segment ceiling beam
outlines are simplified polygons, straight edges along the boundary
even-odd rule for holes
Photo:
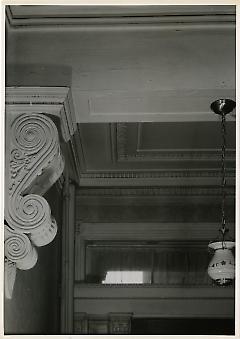
[[[229,98],[235,101],[235,89],[200,89],[188,90],[184,89],[154,90],[131,90],[125,91],[115,90],[93,91],[82,91],[77,88],[73,88],[73,98],[75,106],[80,108],[76,112],[76,120],[78,123],[93,122],[189,122],[220,121],[220,117],[212,113],[210,106],[213,101],[219,98]],[[227,121],[235,121],[235,110],[227,116]]]

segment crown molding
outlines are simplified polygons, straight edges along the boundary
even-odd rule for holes
[[[7,6],[7,10],[10,24],[12,28],[18,29],[23,28],[46,28],[67,27],[89,28],[98,29],[102,26],[104,29],[120,27],[126,27],[132,29],[146,28],[159,29],[172,29],[181,28],[186,29],[227,28],[234,29],[235,25],[235,10],[234,6],[153,6],[45,6],[28,6]]]

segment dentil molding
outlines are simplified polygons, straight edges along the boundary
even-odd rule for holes
[[[98,196],[110,196],[114,197],[119,196],[164,196],[168,195],[173,196],[179,195],[180,196],[204,196],[202,195],[210,196],[208,195],[221,196],[221,187],[204,187],[184,186],[174,187],[167,186],[169,187],[154,187],[120,188],[122,187],[116,188],[81,188],[77,190],[77,197]],[[228,186],[226,189],[226,194],[230,196],[235,196],[235,188],[232,186]]]

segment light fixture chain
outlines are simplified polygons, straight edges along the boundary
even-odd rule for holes
[[[230,99],[219,99],[214,101],[211,105],[212,111],[216,114],[221,115],[221,132],[220,132],[222,140],[221,159],[221,199],[222,197],[221,206],[221,227],[219,230],[220,236],[215,240],[210,242],[208,246],[209,248],[214,250],[214,254],[209,264],[208,269],[208,273],[215,283],[220,286],[225,286],[230,285],[233,281],[235,277],[235,270],[234,268],[235,264],[233,255],[231,251],[234,246],[234,242],[228,237],[226,240],[226,233],[229,231],[226,227],[225,206],[227,193],[226,190],[226,155],[227,151],[226,146],[226,115],[231,112],[232,112],[235,107],[235,102]]]
[[[225,164],[226,150],[226,125],[225,127],[226,120],[225,115],[226,114],[222,113],[221,127],[222,135],[222,146],[221,163],[222,181],[221,185],[222,199],[222,233],[224,234],[226,230],[225,226],[226,226],[225,212],[225,208],[226,188],[226,168]]]

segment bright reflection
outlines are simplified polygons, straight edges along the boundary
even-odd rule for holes
[[[137,271],[108,271],[106,275],[105,280],[102,281],[102,284],[129,284],[133,283],[137,284],[138,283],[140,284],[145,283],[149,283],[150,278],[150,274],[149,272]]]

